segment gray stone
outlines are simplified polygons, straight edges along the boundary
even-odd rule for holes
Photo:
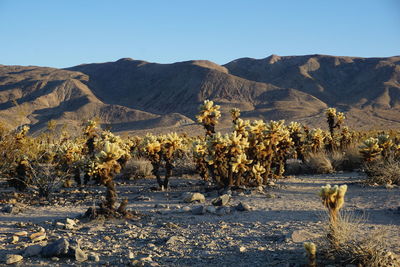
[[[189,206],[185,206],[178,211],[182,213],[191,211],[191,208]]]
[[[187,203],[197,202],[204,203],[205,201],[205,196],[203,194],[199,193],[192,193],[188,192],[183,195],[183,201]]]
[[[43,248],[41,245],[35,244],[37,245],[32,245],[26,248],[23,255],[25,257],[30,257],[39,255],[42,251],[42,247]]]
[[[216,212],[216,208],[213,206],[207,206],[206,211],[209,213],[215,214]]]
[[[177,243],[178,242],[183,242],[186,240],[182,237],[178,236],[171,236],[166,242],[167,245],[173,245]]]
[[[45,246],[42,250],[42,256],[47,257],[51,257],[56,256],[65,255],[68,253],[69,247],[69,243],[66,239],[62,238],[56,241]]]
[[[219,207],[217,210],[217,214],[221,215],[225,215],[230,213],[231,211],[230,207]]]
[[[250,211],[251,209],[251,208],[249,204],[240,202],[236,207],[236,210],[241,211]]]
[[[8,264],[8,265],[16,263],[22,260],[23,258],[23,256],[15,254],[7,254],[6,257],[6,264]]]
[[[212,201],[212,204],[215,206],[224,206],[228,204],[230,199],[230,195],[226,194],[222,195]]]
[[[19,209],[15,206],[11,204],[8,204],[4,206],[1,211],[5,213],[15,214],[19,212]]]
[[[202,205],[194,207],[193,207],[191,211],[193,213],[191,214],[198,215],[202,215],[206,212],[206,208]]]

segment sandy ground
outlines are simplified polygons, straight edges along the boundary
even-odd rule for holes
[[[388,189],[384,187],[366,187],[359,183],[363,177],[360,173],[343,173],[341,174],[292,177],[278,181],[275,187],[262,190],[256,189],[243,189],[232,192],[232,197],[226,208],[214,213],[195,215],[189,210],[200,205],[212,206],[211,201],[218,196],[218,192],[198,179],[192,177],[172,179],[170,190],[164,192],[152,190],[156,184],[154,179],[144,179],[119,183],[118,189],[120,197],[129,197],[129,208],[142,214],[138,219],[127,221],[123,220],[80,222],[71,230],[61,229],[54,224],[58,222],[65,222],[65,218],[75,218],[85,212],[87,208],[93,204],[97,196],[102,195],[104,188],[96,186],[87,187],[81,190],[69,189],[57,193],[57,205],[23,205],[21,212],[14,214],[0,212],[0,265],[4,264],[5,254],[23,254],[25,247],[33,244],[26,236],[12,244],[13,232],[26,231],[30,234],[38,231],[43,227],[47,234],[47,238],[37,244],[45,245],[61,237],[79,239],[82,249],[88,254],[99,256],[99,261],[95,261],[93,257],[82,263],[69,258],[45,258],[38,256],[26,257],[18,264],[30,266],[50,265],[55,266],[68,266],[72,265],[95,266],[100,265],[123,266],[137,260],[147,266],[302,266],[306,262],[304,254],[303,242],[317,239],[322,236],[325,223],[325,212],[317,194],[321,186],[327,184],[347,184],[349,188],[346,197],[345,210],[354,216],[363,218],[362,230],[366,233],[378,229],[389,234],[386,241],[393,251],[400,255],[400,188]],[[186,192],[199,192],[205,194],[206,203],[184,203],[181,195]],[[235,209],[239,202],[246,203],[251,207],[251,211],[239,211]],[[3,196],[7,196],[7,188],[3,188]]]

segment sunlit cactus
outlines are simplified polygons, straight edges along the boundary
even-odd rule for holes
[[[370,162],[378,158],[381,153],[383,149],[379,146],[379,140],[376,138],[371,137],[363,141],[363,144],[358,148],[360,148],[360,152],[362,155],[365,161]]]
[[[306,242],[303,244],[306,251],[306,252],[308,259],[309,267],[316,267],[317,265],[316,258],[317,246],[312,242]]]
[[[140,149],[140,153],[150,161],[153,167],[152,171],[156,178],[159,185],[162,190],[168,188],[169,178],[171,177],[174,166],[174,162],[183,152],[187,148],[187,144],[184,142],[183,138],[175,133],[171,133],[166,135],[155,136],[150,134],[146,135],[139,145]],[[164,165],[166,171],[165,178],[161,180],[160,167],[161,169]]]
[[[347,191],[347,185],[342,185],[340,186],[336,185],[332,187],[328,183],[326,186],[322,186],[320,190],[319,195],[321,197],[323,205],[328,209],[329,219],[330,224],[329,225],[331,233],[328,236],[329,239],[333,246],[336,247],[339,245],[336,238],[338,235],[337,231],[341,231],[338,229],[339,217],[339,213],[344,203],[344,197]]]
[[[258,162],[257,164],[253,165],[252,170],[252,172],[255,177],[258,186],[263,184],[263,179],[262,175],[266,172],[266,169]]]
[[[236,123],[237,119],[239,119],[240,115],[240,109],[236,108],[234,108],[230,110],[230,112],[232,119],[233,123]]]
[[[214,102],[209,100],[205,100],[203,104],[200,107],[199,115],[197,116],[196,117],[198,122],[202,124],[205,127],[207,136],[215,133],[215,126],[217,125],[218,121],[218,120],[221,116],[220,110],[220,106],[218,105],[214,105]]]
[[[290,133],[290,138],[292,139],[294,147],[294,151],[295,153],[294,157],[300,160],[304,161],[305,157],[306,146],[305,141],[307,135],[304,131],[304,127],[299,123],[295,122],[291,122],[288,126],[288,129]]]
[[[340,129],[342,124],[343,124],[345,117],[344,113],[340,112],[337,112],[335,108],[328,108],[325,113],[327,118],[328,125],[331,136],[333,137],[334,133],[334,129],[336,128]]]

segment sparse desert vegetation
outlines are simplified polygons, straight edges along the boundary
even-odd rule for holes
[[[400,131],[360,132],[345,126],[345,115],[333,108],[326,109],[327,130],[311,128],[296,122],[249,120],[242,119],[238,108],[231,109],[232,129],[225,134],[215,130],[221,116],[220,106],[207,99],[200,107],[198,121],[206,130],[197,136],[175,133],[120,136],[100,128],[95,120],[89,120],[82,125],[81,133],[73,135],[67,130],[56,131],[53,123],[49,123],[46,131],[36,136],[29,135],[29,127],[22,126],[12,130],[2,127],[0,134],[0,173],[2,180],[0,252],[5,263],[22,262],[28,265],[50,264],[55,265],[90,264],[149,266],[203,266],[207,265],[266,266],[315,266],[352,264],[356,266],[398,266],[400,220],[399,177]],[[363,224],[344,216],[342,210],[347,208],[354,213],[363,213],[367,216]],[[378,227],[381,232],[393,232],[385,240],[367,232]],[[325,207],[328,211],[328,220],[319,220],[318,213]],[[316,192],[321,185],[321,205]],[[303,241],[308,257],[303,255]],[[331,187],[328,183],[341,185]]]

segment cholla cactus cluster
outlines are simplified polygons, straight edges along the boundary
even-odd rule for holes
[[[280,177],[283,175],[286,158],[293,152],[293,142],[288,129],[285,125],[283,121],[271,121],[268,123],[258,120],[252,122],[248,121],[244,121],[238,117],[240,113],[239,109],[234,109],[231,113],[234,124],[232,133],[223,135],[219,133],[211,135],[208,130],[205,139],[199,139],[196,143],[194,156],[198,169],[202,170],[203,176],[208,177],[207,173],[211,176],[216,183],[221,186],[234,186],[248,185],[255,186],[265,184],[271,179]],[[204,171],[208,168],[208,172]]]
[[[159,185],[161,189],[165,189],[168,187],[169,179],[172,175],[175,160],[180,157],[187,149],[188,145],[185,139],[174,132],[169,134],[156,136],[151,134],[147,134],[139,144],[137,151],[137,154],[146,158],[150,161],[153,167],[152,173],[156,176]],[[166,173],[164,179],[161,178],[160,169],[165,166]]]
[[[381,157],[384,159],[392,155],[396,156],[400,155],[399,150],[400,152],[400,142],[395,138],[392,140],[389,134],[381,133],[376,136],[377,137],[372,137],[365,139],[361,145],[359,146],[360,152],[366,162],[371,162]]]

